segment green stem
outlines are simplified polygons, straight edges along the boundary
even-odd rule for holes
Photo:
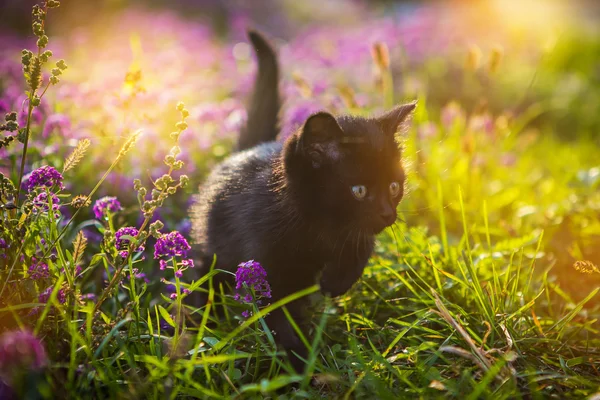
[[[176,309],[175,328],[174,343],[173,348],[177,349],[178,342],[180,334],[180,328],[182,321],[181,314],[182,308],[181,289],[181,285],[179,277],[177,275],[177,261],[174,256],[171,260],[173,268],[174,273],[177,298],[176,299]]]
[[[16,204],[18,208],[19,202],[21,189],[22,179],[24,174],[25,162],[28,148],[28,144],[30,132],[30,126],[32,113],[33,109],[33,105],[32,101],[35,94],[35,91],[30,92],[28,110],[28,114],[25,135],[24,144],[21,161],[19,177],[18,182]]]

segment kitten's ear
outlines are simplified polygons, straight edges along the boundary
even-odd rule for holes
[[[380,125],[383,132],[388,135],[394,135],[399,129],[401,125],[412,113],[416,107],[417,102],[413,100],[413,102],[397,106],[376,119]]]
[[[302,129],[300,145],[302,150],[311,160],[314,167],[317,168],[323,164],[327,159],[335,161],[340,158],[339,142],[344,136],[342,129],[333,116],[326,112],[319,112],[310,116],[306,121]]]

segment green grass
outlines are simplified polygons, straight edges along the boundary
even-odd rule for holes
[[[463,220],[463,235],[455,236],[443,230],[443,237],[453,238],[457,243],[445,246],[439,238],[428,233],[427,229],[399,224],[381,235],[375,254],[362,280],[347,294],[332,301],[316,295],[312,334],[308,339],[308,376],[295,375],[260,317],[291,298],[265,308],[246,321],[239,319],[240,309],[232,299],[211,288],[210,295],[215,304],[223,303],[230,317],[225,321],[213,316],[211,308],[186,309],[198,326],[188,321],[178,340],[164,334],[157,324],[159,315],[167,316],[168,312],[159,305],[150,306],[139,316],[113,320],[113,326],[97,346],[91,341],[92,335],[70,330],[71,364],[53,367],[56,375],[64,367],[68,389],[84,398],[85,392],[131,398],[154,397],[248,398],[268,396],[283,398],[431,398],[439,397],[475,398],[581,398],[596,392],[600,388],[597,309],[582,310],[600,289],[593,289],[580,303],[556,302],[557,286],[549,277],[547,264],[541,254],[542,232],[512,239],[510,244],[492,243],[488,217],[483,213],[478,221]],[[81,359],[85,353],[90,363],[87,374],[75,374],[75,359]],[[431,210],[442,217],[441,226],[445,224],[443,210]],[[90,308],[78,310],[89,316]]]

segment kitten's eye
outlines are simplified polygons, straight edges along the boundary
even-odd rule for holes
[[[400,184],[397,182],[392,182],[389,187],[392,197],[396,197],[399,195],[400,189]]]
[[[352,192],[355,198],[359,200],[361,200],[365,198],[367,193],[367,189],[366,186],[362,185],[356,185],[352,187]]]

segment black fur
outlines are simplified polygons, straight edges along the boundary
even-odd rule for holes
[[[263,66],[267,65],[270,72],[277,64],[275,54],[258,33],[250,33],[251,40],[259,52],[259,71],[252,104],[249,109],[248,126],[242,131],[239,142],[241,150],[252,144],[256,146],[233,155],[214,169],[202,187],[192,211],[194,239],[205,261],[203,268],[209,267],[214,253],[217,257],[217,268],[234,271],[239,263],[252,259],[261,263],[267,271],[274,301],[319,282],[324,293],[335,296],[345,293],[360,277],[373,249],[375,235],[395,221],[397,204],[402,197],[405,177],[401,164],[401,152],[395,140],[395,133],[415,107],[415,103],[399,106],[378,118],[342,116],[336,118],[325,112],[312,115],[298,131],[282,143],[272,141],[277,131],[274,115],[280,111],[276,80],[266,78]],[[305,358],[307,351],[280,310],[268,315],[267,323],[276,333],[277,340],[288,352],[295,368],[300,371],[304,365],[290,350]],[[301,299],[289,305],[288,309],[301,327],[305,327],[305,300]],[[367,196],[360,201],[355,198],[351,187],[356,185],[367,185]],[[390,182],[399,182],[400,191],[394,198],[390,193]],[[262,107],[255,102],[265,102]],[[258,141],[269,141],[257,145]]]
[[[253,92],[248,108],[248,118],[246,126],[243,128],[238,140],[238,150],[245,150],[253,147],[261,143],[275,140],[279,130],[277,120],[281,105],[280,95],[278,87],[279,77],[279,68],[275,52],[266,39],[260,33],[251,30],[248,35],[253,46],[257,54],[258,62],[258,72]]]

